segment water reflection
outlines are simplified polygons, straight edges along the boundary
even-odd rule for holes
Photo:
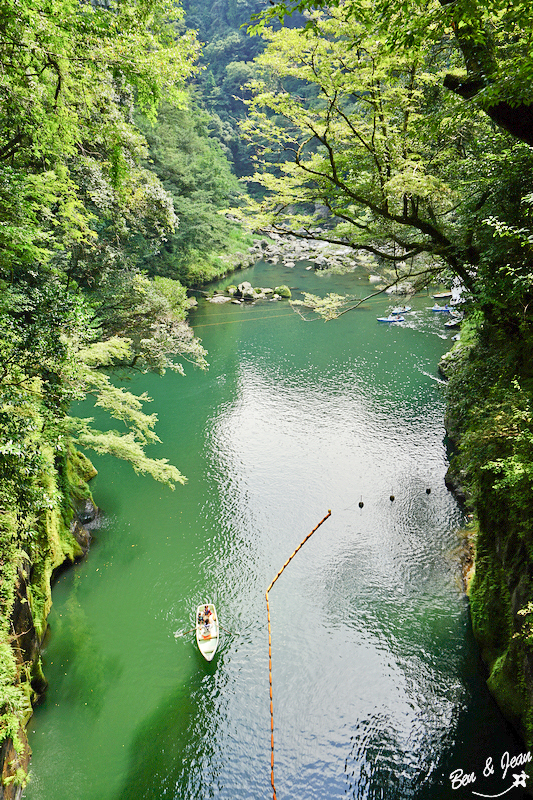
[[[132,388],[153,395],[165,456],[182,467],[190,482],[172,494],[105,458],[97,459],[98,480],[114,523],[88,560],[70,627],[60,630],[58,613],[68,617],[71,592],[55,593],[54,632],[46,657],[77,659],[94,667],[70,678],[84,704],[87,687],[100,696],[89,726],[78,713],[69,720],[69,684],[61,684],[35,718],[35,780],[26,793],[29,800],[205,800],[267,800],[270,796],[270,731],[265,588],[298,544],[331,507],[332,516],[300,551],[271,592],[276,771],[278,800],[329,800],[346,797],[361,800],[465,800],[471,796],[450,790],[451,769],[478,770],[499,747],[518,752],[519,745],[492,705],[481,675],[452,556],[462,515],[444,485],[443,400],[435,366],[445,348],[440,323],[426,314],[424,297],[407,327],[381,328],[372,309],[329,325],[309,324],[273,305],[242,308],[201,307],[196,320],[212,365],[208,374],[168,375],[159,384],[153,376],[135,377]],[[174,639],[173,631],[189,629],[191,609],[206,599],[215,601],[224,632],[216,659],[208,666],[188,637]],[[317,276],[295,269],[293,282],[311,291]],[[342,277],[330,277],[324,291],[343,291]],[[487,793],[505,790],[494,782]]]

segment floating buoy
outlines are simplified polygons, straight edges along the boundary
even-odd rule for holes
[[[426,494],[428,494],[428,496],[431,492],[431,488],[426,488]]]

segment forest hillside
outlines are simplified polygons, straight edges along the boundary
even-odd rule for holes
[[[461,286],[464,321],[459,340],[441,365],[448,378],[447,427],[456,449],[449,477],[465,494],[475,515],[469,538],[474,563],[468,586],[473,625],[487,667],[489,687],[530,748],[533,744],[533,377],[530,354],[533,343],[533,183],[533,100],[531,94],[533,13],[528,2],[420,0],[272,3],[247,0],[185,0],[182,8],[167,0],[105,2],[68,0],[6,0],[0,10],[0,507],[0,734],[4,756],[1,796],[20,797],[30,760],[24,727],[47,683],[39,661],[54,574],[61,564],[81,557],[89,541],[81,522],[95,515],[87,482],[95,471],[80,450],[111,454],[170,487],[184,482],[187,466],[149,457],[147,447],[157,441],[156,417],[145,410],[149,399],[116,387],[113,371],[206,369],[208,356],[186,321],[193,302],[187,291],[225,274],[246,258],[253,230],[341,245],[370,258],[387,284],[416,290],[439,283]],[[330,318],[357,308],[357,297],[306,297],[307,308]],[[110,418],[106,430],[73,414],[74,403],[90,394]]]

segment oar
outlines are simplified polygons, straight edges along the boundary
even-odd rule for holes
[[[232,635],[239,635],[241,634],[237,632],[233,632],[227,629],[220,625],[219,626],[220,628],[226,632]]]
[[[183,632],[176,631],[174,634],[175,637],[182,636],[186,635],[196,630],[196,628],[194,628],[187,631]]]

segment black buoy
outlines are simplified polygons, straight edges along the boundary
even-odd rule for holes
[[[359,508],[363,508],[364,504],[363,501],[360,501],[359,504]]]
[[[428,494],[428,496],[431,492],[431,488],[426,488],[426,494]]]
[[[395,497],[392,493],[390,496],[390,500],[392,503],[395,499]]]

